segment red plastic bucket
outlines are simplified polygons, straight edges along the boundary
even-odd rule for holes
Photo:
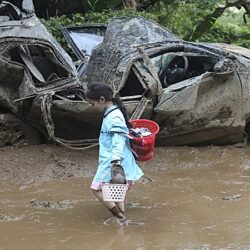
[[[147,128],[152,134],[148,136],[144,136],[141,138],[136,137],[131,134],[130,135],[131,139],[132,138],[131,142],[131,146],[132,148],[138,156],[137,155],[137,160],[140,161],[146,161],[152,159],[154,156],[154,152],[155,138],[157,134],[159,131],[159,125],[156,123],[150,120],[144,119],[140,119],[136,120],[131,120],[129,121],[132,125],[134,129],[137,128]]]

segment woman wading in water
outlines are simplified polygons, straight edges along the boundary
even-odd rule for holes
[[[111,178],[111,169],[112,165],[120,165],[123,167],[125,174],[125,179],[129,189],[135,180],[140,179],[144,174],[137,164],[130,149],[128,137],[123,135],[129,133],[128,127],[130,127],[126,111],[119,97],[114,97],[112,89],[108,86],[104,84],[93,84],[88,87],[86,95],[87,100],[93,107],[96,111],[100,111],[104,113],[99,139],[99,151],[98,168],[91,185],[91,188],[94,194],[100,201],[113,215],[122,220],[126,220],[124,202],[118,202],[104,201],[101,188],[102,182],[110,182]]]

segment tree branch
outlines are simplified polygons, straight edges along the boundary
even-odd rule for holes
[[[214,10],[214,12],[208,15],[199,23],[191,34],[189,33],[186,37],[185,35],[184,40],[195,40],[199,38],[213,26],[217,19],[218,18],[222,15],[227,8],[231,7],[244,6],[242,5],[246,3],[245,2],[244,0],[241,0],[233,2],[226,1],[226,5],[223,7],[219,7]]]

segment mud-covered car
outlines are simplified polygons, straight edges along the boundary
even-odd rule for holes
[[[64,27],[63,33],[78,57],[77,69],[71,59],[49,33],[35,16],[34,12],[23,9],[22,12],[12,5],[3,1],[0,6],[0,99],[1,109],[6,112],[10,111],[23,122],[37,131],[47,140],[52,140],[64,145],[79,147],[89,144],[92,140],[97,138],[101,120],[101,114],[96,114],[84,99],[84,94],[88,85],[97,82],[102,82],[111,86],[115,93],[119,93],[124,102],[131,119],[140,118],[152,119],[160,125],[160,132],[157,139],[159,145],[177,145],[222,144],[241,142],[246,138],[249,129],[250,105],[249,95],[250,87],[250,51],[241,47],[223,44],[211,44],[186,42],[159,25],[141,17],[133,17],[115,18],[110,21],[107,26],[99,24],[85,24],[80,27]],[[16,16],[1,10],[7,6],[12,11],[19,12]]]
[[[250,115],[249,109],[250,59],[250,51],[244,48],[225,44],[190,43],[182,40],[167,30],[148,20],[138,17],[125,17],[111,20],[107,27],[98,25],[85,25],[81,27],[67,27],[63,29],[63,33],[81,62],[88,61],[81,77],[87,85],[96,82],[104,82],[110,85],[116,93],[120,94],[132,118],[141,117],[154,120],[159,124],[161,129],[158,138],[158,144],[163,145],[222,144],[241,142],[246,138],[249,128],[248,122]],[[94,48],[84,50],[84,45],[92,37]]]
[[[23,1],[23,6],[22,11],[12,4],[5,1],[1,1],[0,8],[0,110],[1,114],[0,119],[0,127],[1,145],[12,144],[28,140],[36,143],[43,139],[47,140],[49,138],[46,126],[48,123],[46,119],[43,115],[44,111],[43,104],[48,95],[53,95],[53,104],[56,110],[59,105],[58,111],[59,128],[66,126],[66,120],[70,119],[71,112],[70,108],[65,106],[84,101],[84,84],[79,81],[78,74],[72,60],[69,56],[56,41],[40,21],[35,15],[32,1]],[[65,109],[68,113],[65,118]],[[71,121],[73,125],[74,123],[73,117]],[[63,133],[68,134],[65,129]],[[73,131],[75,126],[72,126]]]

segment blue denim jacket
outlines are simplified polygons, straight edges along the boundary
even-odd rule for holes
[[[99,140],[99,152],[98,169],[94,177],[94,181],[99,182],[109,182],[111,178],[111,160],[120,160],[121,164],[124,169],[127,180],[134,181],[140,179],[143,175],[142,171],[137,164],[131,151],[130,148],[129,140],[127,136],[129,132],[123,115],[121,111],[114,106],[110,106],[105,112],[102,124],[101,129]],[[105,118],[105,114],[107,115]]]

